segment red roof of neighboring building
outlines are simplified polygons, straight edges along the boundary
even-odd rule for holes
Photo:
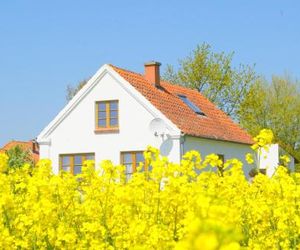
[[[198,137],[234,142],[246,144],[253,144],[253,141],[250,135],[245,131],[228,116],[205,97],[200,92],[167,82],[161,81],[161,88],[157,88],[144,77],[144,75],[133,72],[110,65],[116,72],[134,87],[171,121],[185,134]],[[178,94],[184,95],[204,112],[205,116],[198,115],[183,102],[178,96]]]
[[[4,145],[4,147],[0,148],[0,152],[5,152],[8,150],[17,146],[21,147],[24,150],[29,150],[32,154],[32,155],[34,162],[37,162],[39,159],[39,150],[38,145],[36,142],[32,141],[11,141]]]

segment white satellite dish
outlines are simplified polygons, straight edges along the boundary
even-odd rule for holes
[[[156,136],[162,136],[162,137],[166,134],[167,130],[167,127],[165,123],[162,119],[158,118],[153,119],[150,123],[149,126],[149,128],[150,132],[154,134]]]

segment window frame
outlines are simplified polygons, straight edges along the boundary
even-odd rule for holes
[[[132,160],[132,174],[127,174],[125,168],[125,175],[131,175],[136,172],[136,170],[139,165],[138,165],[136,160],[138,152],[139,154],[140,152],[143,156],[144,157],[143,153],[145,152],[141,150],[136,150],[134,151],[121,151],[120,154],[120,164],[124,166],[125,166],[125,163],[124,158],[125,154],[131,154]],[[148,171],[148,165],[146,163],[145,158],[143,162],[144,166],[144,171]]]
[[[188,106],[191,110],[197,114],[202,116],[206,116],[204,112],[193,102],[186,96],[181,94],[179,94],[177,95],[182,102]]]
[[[95,104],[95,132],[103,131],[106,132],[110,132],[119,131],[119,100],[102,100],[100,101],[96,101]],[[103,103],[105,104],[105,112],[106,116],[105,119],[101,119],[99,115],[100,110],[99,109],[99,104],[100,104]],[[117,104],[117,109],[111,109],[111,103],[113,103],[116,102]],[[117,117],[111,117],[111,111],[117,111]],[[111,119],[116,119],[117,123],[116,125],[110,125]],[[105,126],[99,126],[99,120],[105,120]]]
[[[261,168],[263,169],[259,169],[259,173],[266,175],[267,175],[267,169],[265,168]]]
[[[220,158],[218,159],[222,161],[222,165],[224,165],[225,161],[225,155],[223,154],[218,154],[216,155]]]
[[[81,156],[82,158],[82,166],[84,162],[84,161],[88,160],[86,159],[88,155],[93,156],[95,161],[95,153],[72,153],[70,154],[59,154],[59,169],[60,171],[64,171],[64,170],[63,169],[63,157],[70,157],[70,163],[69,165],[70,169],[69,173],[70,172],[73,176],[74,174],[74,170],[75,166],[79,166],[81,165],[75,164],[75,157],[77,156]],[[69,171],[67,171],[66,171],[64,172],[67,172]]]

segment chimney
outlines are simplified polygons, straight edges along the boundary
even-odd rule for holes
[[[39,152],[39,146],[35,139],[33,140],[31,140],[32,146],[32,152],[35,153]]]
[[[161,63],[153,61],[152,61],[144,64],[145,68],[145,78],[151,83],[155,85],[155,87],[160,87],[160,67]]]

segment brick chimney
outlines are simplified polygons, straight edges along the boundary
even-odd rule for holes
[[[38,153],[39,151],[39,146],[37,142],[35,141],[37,140],[31,140],[30,143],[31,141],[32,152],[34,153]]]
[[[155,85],[155,87],[160,87],[160,67],[161,63],[153,61],[152,61],[144,64],[145,70],[145,78],[151,83]]]

